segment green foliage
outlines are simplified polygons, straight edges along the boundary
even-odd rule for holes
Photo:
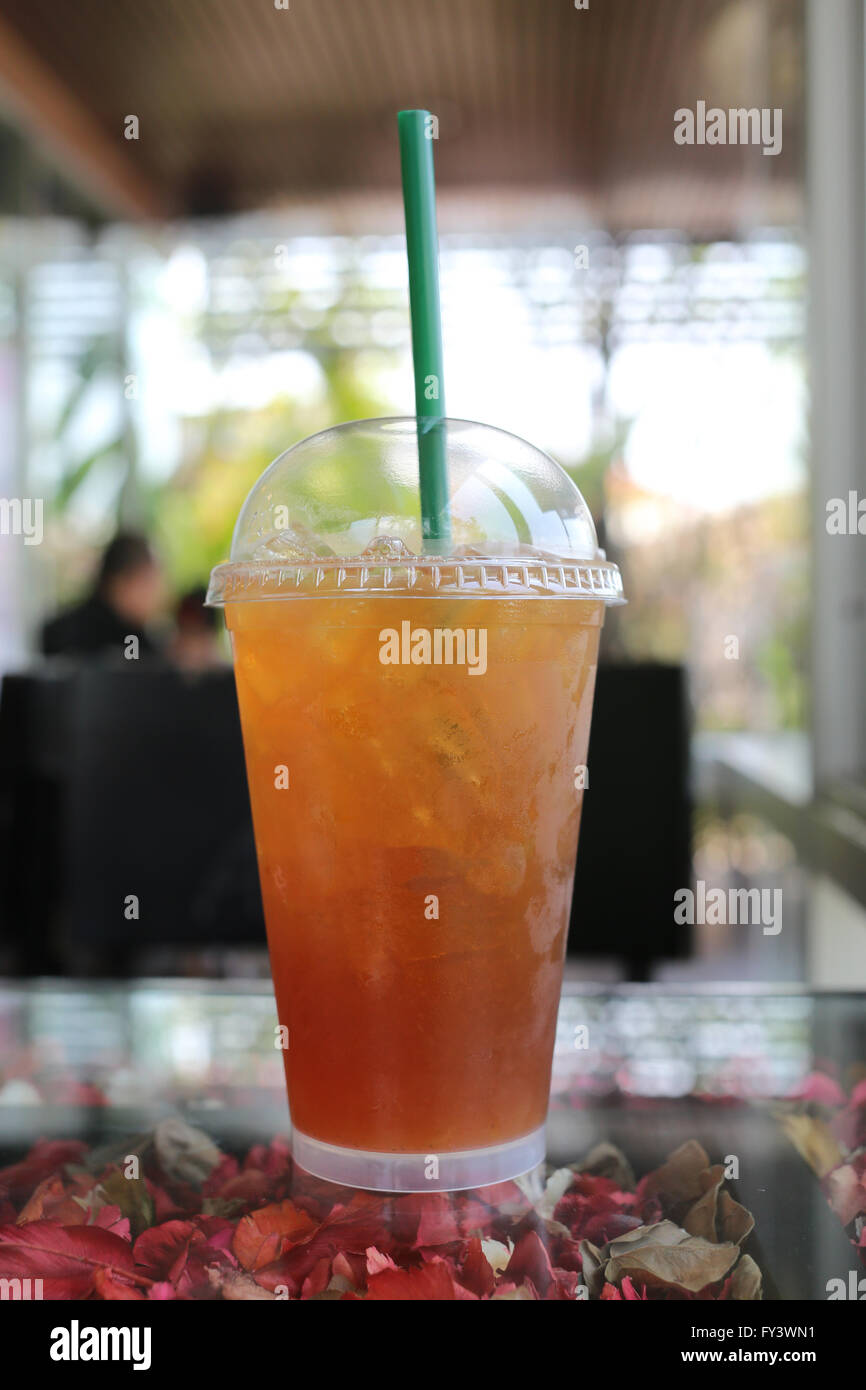
[[[90,343],[76,364],[76,378],[52,427],[52,432],[64,455],[65,466],[50,502],[51,514],[63,518],[82,487],[97,467],[108,459],[118,474],[118,493],[127,471],[125,441],[122,435],[106,439],[83,457],[77,456],[69,443],[74,425],[94,386],[100,378],[116,376],[118,369],[118,345],[111,336],[99,336]]]
[[[168,572],[169,584],[177,592],[205,583],[212,567],[228,557],[235,520],[245,497],[265,468],[281,453],[310,434],[353,419],[385,414],[385,407],[364,381],[364,373],[356,369],[355,353],[344,352],[324,354],[320,359],[327,385],[326,393],[315,402],[285,399],[256,412],[220,412],[195,424],[185,460],[170,479],[149,489],[143,497],[147,529],[157,543]]]
[[[577,464],[565,466],[568,473],[582,494],[594,518],[598,519],[603,516],[605,509],[605,479],[614,460],[622,455],[631,426],[631,421],[618,417],[604,438],[597,440],[594,446]]]

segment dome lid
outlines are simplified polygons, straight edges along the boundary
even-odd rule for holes
[[[207,597],[210,604],[341,591],[406,591],[547,594],[622,602],[620,571],[600,552],[592,517],[577,487],[553,458],[512,433],[473,422],[444,418],[434,425],[444,438],[448,491],[446,517],[447,542],[422,539],[418,454],[418,421],[414,416],[354,421],[313,435],[281,454],[262,475],[245,500],[234,531],[230,562],[215,567]]]

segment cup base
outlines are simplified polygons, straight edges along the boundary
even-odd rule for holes
[[[295,1129],[292,1134],[292,1152],[295,1163],[312,1176],[353,1188],[393,1193],[447,1192],[489,1186],[525,1175],[543,1162],[545,1155],[545,1131],[543,1126],[532,1133],[500,1145],[445,1153],[399,1153],[349,1149],[328,1144],[312,1138]]]

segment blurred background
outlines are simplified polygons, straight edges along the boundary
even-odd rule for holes
[[[496,423],[553,453],[585,493],[607,550],[622,567],[629,606],[611,613],[604,636],[568,971],[578,980],[755,981],[866,989],[866,521],[856,506],[866,495],[866,121],[862,0],[517,0],[182,0],[79,0],[72,12],[48,0],[0,0],[0,962],[7,976],[268,975],[232,681],[224,635],[199,606],[211,565],[226,557],[237,508],[266,463],[299,438],[340,420],[413,411],[408,302],[395,112],[410,105],[434,111],[449,415]],[[673,893],[693,884],[781,893],[781,928],[676,922]],[[699,106],[774,111],[782,146],[677,144],[675,112]],[[108,660],[112,622],[141,635],[141,661]],[[123,913],[127,893],[148,902],[146,926]]]

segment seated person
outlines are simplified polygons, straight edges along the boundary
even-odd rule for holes
[[[191,671],[212,669],[225,663],[225,655],[221,647],[219,622],[216,608],[205,608],[206,588],[191,589],[179,599],[175,611],[175,632],[167,653],[172,662],[180,668]]]
[[[91,592],[82,602],[62,612],[44,625],[41,636],[41,647],[44,655],[89,658],[114,655],[123,658],[127,639],[131,636],[138,638],[138,655],[152,656],[157,648],[147,630],[160,608],[163,595],[162,573],[156,557],[145,537],[133,532],[117,533],[104,551],[95,583]]]

